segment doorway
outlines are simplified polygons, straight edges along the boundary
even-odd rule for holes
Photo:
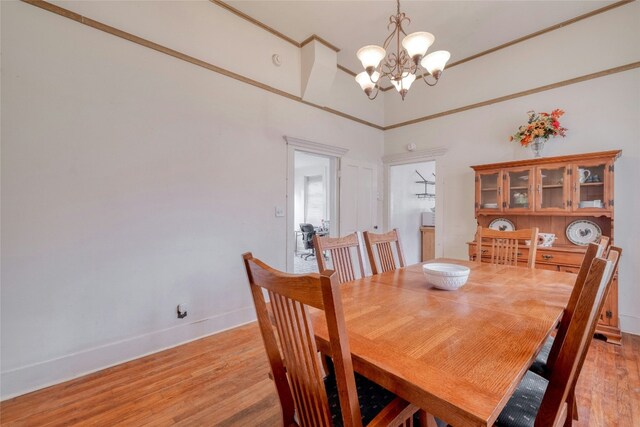
[[[398,228],[399,230],[406,262],[410,265],[422,261],[422,226],[434,227],[425,230],[435,233],[436,187],[436,161],[426,161],[422,162],[389,166],[389,228]],[[431,242],[435,242],[432,237]]]
[[[291,245],[293,253],[288,256],[293,258],[292,272],[298,274],[314,272],[318,271],[316,256],[318,256],[313,245],[313,238],[314,234],[323,235],[336,235],[336,229],[336,165],[337,159],[331,156],[296,150],[293,156],[293,230],[288,230],[294,237],[294,244]]]

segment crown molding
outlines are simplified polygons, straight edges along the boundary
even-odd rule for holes
[[[159,52],[220,74],[289,99],[382,131],[390,130],[485,106],[573,84],[630,70],[640,68],[640,61],[620,66],[535,88],[461,107],[437,113],[386,126],[381,126],[376,124],[325,106],[321,106],[304,100],[300,97],[249,78],[158,44],[91,19],[43,0],[20,0],[23,2],[77,22]],[[634,0],[619,3],[627,4]],[[614,6],[610,5],[609,10]]]
[[[448,150],[444,147],[436,147],[428,149],[386,155],[382,157],[382,163],[385,165],[394,165],[410,163],[433,160],[434,158],[442,156],[446,154]]]
[[[449,69],[456,66],[470,61],[500,50],[522,42],[552,31],[565,27],[569,25],[611,10],[624,5],[634,2],[636,0],[622,0],[617,2],[578,16],[564,21],[546,28],[513,40],[462,59],[451,63],[445,69]],[[384,92],[394,88],[392,85],[381,89]],[[425,76],[425,73],[419,76],[416,76],[416,80]]]
[[[495,98],[485,101],[453,109],[391,125],[385,126],[383,130],[389,130],[422,122],[453,114],[502,102],[517,98],[574,84],[634,69],[640,67],[640,61],[628,64],[585,75],[570,79],[511,94]]]
[[[209,70],[244,83],[254,86],[272,93],[350,120],[381,130],[384,127],[328,107],[312,103],[304,100],[300,97],[249,78],[242,75],[180,52],[159,44],[97,21],[43,0],[20,0],[23,2],[72,20],[76,22],[129,41],[175,58]]]
[[[315,40],[324,45],[330,49],[335,51],[336,53],[340,51],[340,49],[335,46],[324,39],[320,37],[315,34],[312,34],[312,35],[300,43],[300,47],[302,47],[311,42]],[[340,68],[339,64],[337,68]]]
[[[289,136],[284,136],[283,138],[289,146],[300,148],[304,150],[310,151],[315,153],[328,155],[336,157],[341,157],[345,155],[349,150],[344,148],[326,144],[315,142],[293,137]]]
[[[357,75],[356,73],[347,68],[342,66],[343,65],[338,64],[337,67],[338,69],[343,71],[348,74],[349,74],[354,77]]]
[[[600,14],[633,2],[636,0],[622,0],[592,11],[567,20],[508,42],[462,59],[452,63],[446,68],[450,68],[478,58],[494,52],[522,42],[567,26],[580,21]]]
[[[447,69],[470,61],[541,35],[567,26],[580,21],[614,9],[621,6],[634,2],[636,0],[622,0],[603,7],[567,20],[535,32],[510,41],[454,62],[448,65]],[[289,42],[299,48],[313,40],[316,40],[333,50],[339,53],[339,48],[317,35],[313,34],[301,43],[296,41],[271,27],[220,0],[210,0],[212,3],[222,7],[242,18]],[[338,64],[337,68],[355,77],[357,73],[344,66]],[[393,84],[386,87],[380,87],[380,91],[385,92],[394,88]],[[416,77],[416,79],[424,77],[424,74]]]
[[[210,0],[210,2],[227,10],[232,13],[249,22],[280,38],[293,45],[299,48],[301,47],[300,43],[293,39],[280,32],[256,19],[246,14],[235,8],[220,0]]]
[[[287,36],[281,32],[246,14],[245,13],[221,0],[208,0],[212,3],[221,7],[243,19],[286,41],[291,44],[299,48],[300,48],[315,40],[336,52],[340,52],[340,49],[325,39],[315,34],[313,34],[303,41],[299,42]],[[355,76],[357,74],[346,67],[339,65],[338,63],[337,68],[351,75]]]

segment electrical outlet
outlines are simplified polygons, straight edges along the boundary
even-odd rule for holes
[[[182,303],[177,306],[177,317],[181,319],[187,316],[187,305],[186,303]]]

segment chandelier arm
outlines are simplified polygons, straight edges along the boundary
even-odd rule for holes
[[[371,95],[365,95],[367,96],[369,100],[375,100],[378,95],[380,91],[379,87],[376,83],[375,90],[373,97],[369,96]]]
[[[427,79],[426,77],[431,76],[433,76],[425,70],[425,71],[421,76],[422,80],[429,86],[433,87],[434,86],[438,83],[438,79],[435,79],[435,77],[434,78],[435,80],[434,83],[430,83]]]
[[[370,81],[375,84],[373,85],[379,86],[378,82],[384,77],[387,75],[382,69],[383,65],[382,61],[375,70],[369,75],[368,74]],[[379,75],[377,81],[373,81],[372,76],[377,72]]]

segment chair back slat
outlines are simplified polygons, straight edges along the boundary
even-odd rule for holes
[[[350,350],[348,342],[337,273],[331,270],[324,270],[321,274],[293,275],[280,272],[271,268],[247,253],[243,257],[262,335],[282,409],[283,426],[332,426],[330,411],[308,306],[323,310],[329,335],[330,346],[344,426],[361,427],[362,423]],[[263,289],[267,291],[273,311],[273,326],[268,314]]]
[[[338,274],[338,279],[341,284],[350,281],[357,279],[355,271],[352,254],[352,250],[355,250],[360,272],[360,277],[364,277],[364,266],[357,233],[354,233],[343,237],[334,238],[326,236],[314,236],[314,244],[318,254],[316,258],[318,263],[319,271],[323,271],[327,269],[326,262],[323,255],[324,252],[329,252],[332,262],[333,268]]]
[[[303,425],[314,426],[331,426],[328,402],[320,368],[314,336],[306,307],[301,303],[269,290],[269,295],[276,319],[275,323],[284,358],[287,362],[287,371],[295,405],[298,410],[298,414]]]
[[[600,258],[595,258],[592,262],[568,329],[560,350],[538,413],[535,420],[535,427],[559,426],[563,425],[567,416],[567,401],[580,373],[580,365],[583,355],[587,351],[592,338],[592,333],[611,281],[613,262]]]
[[[598,258],[608,254],[608,249],[610,241],[610,238],[606,236],[601,236],[598,244],[599,248]]]
[[[528,261],[526,265],[530,268],[535,268],[535,261],[537,249],[538,233],[538,228],[526,229],[511,231],[501,231],[484,228],[479,226],[477,230],[476,239],[476,243],[477,253],[476,258],[478,262],[482,262],[482,245],[483,241],[489,240],[491,245],[490,260],[491,264],[518,266],[519,249],[521,246],[521,241],[530,240]]]
[[[388,271],[395,270],[397,267],[396,261],[393,254],[392,243],[395,243],[398,262],[401,268],[405,266],[404,256],[399,235],[399,230],[396,228],[386,233],[380,234],[372,233],[365,231],[363,235],[371,267],[372,273],[376,274]],[[379,264],[376,260],[375,253],[377,249]]]

